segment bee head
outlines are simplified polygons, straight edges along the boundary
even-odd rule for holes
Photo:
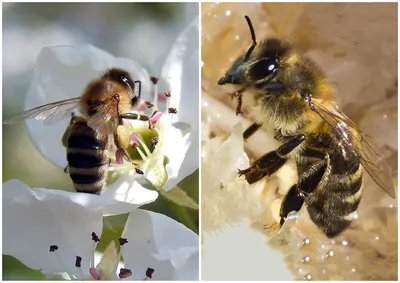
[[[279,70],[280,64],[279,65],[280,57],[290,48],[279,40],[274,38],[261,42],[256,52],[253,52],[257,44],[254,29],[248,16],[245,17],[248,24],[253,42],[247,52],[239,57],[233,64],[230,69],[226,72],[225,76],[220,78],[218,82],[219,85],[229,84],[240,85],[255,85],[267,88],[279,89],[283,86],[278,85],[274,80]]]
[[[126,89],[127,92],[131,100],[131,105],[134,106],[139,100],[141,93],[141,85],[140,81],[133,81],[129,73],[123,70],[115,68],[111,68],[113,69],[109,69],[103,76],[103,79],[109,80],[119,84],[121,86]],[[135,92],[135,86],[136,82],[138,85],[138,90],[136,94]]]
[[[258,97],[265,95],[272,99],[286,99],[291,96],[296,100],[301,98],[298,94],[305,90],[313,94],[314,96],[319,94],[321,89],[328,88],[326,79],[322,72],[308,57],[297,55],[292,47],[288,43],[276,38],[269,38],[257,44],[254,29],[249,18],[246,16],[253,42],[248,51],[237,58],[225,75],[219,79],[218,85],[231,84],[236,85],[245,90],[254,90]]]

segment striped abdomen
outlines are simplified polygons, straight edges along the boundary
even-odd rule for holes
[[[95,194],[99,194],[106,184],[109,163],[108,144],[108,138],[107,136],[93,130],[88,126],[85,120],[81,119],[70,125],[69,137],[66,142],[67,150],[67,156],[69,173],[76,191]]]
[[[349,226],[354,218],[361,199],[362,187],[362,175],[363,169],[359,158],[356,153],[352,150],[345,149],[341,144],[338,144],[328,152],[329,157],[326,163],[321,167],[316,175],[319,180],[315,180],[318,184],[314,191],[305,198],[305,202],[310,216],[314,223],[329,237],[335,237]]]

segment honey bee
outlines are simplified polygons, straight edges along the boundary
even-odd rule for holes
[[[148,121],[151,129],[150,116],[130,112],[140,104],[141,82],[132,80],[128,72],[115,68],[108,70],[99,78],[89,83],[81,96],[40,106],[11,117],[2,122],[6,124],[13,123],[27,119],[34,118],[43,123],[54,123],[72,114],[74,109],[79,107],[82,117],[72,116],[70,124],[62,138],[63,145],[67,147],[67,154],[69,173],[77,191],[98,194],[105,185],[106,175],[110,161],[108,151],[110,146],[109,135],[113,135],[113,141],[116,147],[122,154],[127,161],[135,165],[136,173],[143,174],[136,163],[132,161],[126,149],[129,145],[129,135],[122,124],[125,119]],[[136,95],[134,84],[138,84],[138,90]],[[146,103],[149,108],[153,105]]]
[[[393,198],[397,197],[392,183],[388,168],[372,139],[361,131],[340,109],[335,101],[334,88],[317,65],[307,57],[300,55],[287,43],[275,38],[269,38],[257,44],[255,33],[249,17],[245,16],[249,26],[253,43],[246,53],[237,58],[224,77],[218,81],[218,85],[233,84],[239,88],[233,95],[238,98],[237,114],[241,113],[242,93],[248,92],[260,107],[259,119],[244,132],[243,138],[247,139],[259,129],[263,123],[271,123],[275,130],[275,139],[282,143],[277,150],[268,153],[259,158],[248,168],[239,171],[240,176],[244,175],[248,183],[252,184],[267,176],[274,174],[290,159],[296,162],[299,181],[291,187],[283,200],[280,211],[280,225],[281,227],[290,211],[299,211],[305,203],[311,219],[329,238],[335,237],[350,226],[361,199],[363,168],[367,171],[379,186]]]

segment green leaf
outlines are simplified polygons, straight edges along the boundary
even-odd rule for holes
[[[163,190],[163,189],[157,191],[162,195],[162,196],[171,201],[179,205],[185,206],[192,209],[198,210],[199,208],[198,204],[190,197],[186,194],[187,193],[178,187],[176,185],[175,187],[168,191]]]

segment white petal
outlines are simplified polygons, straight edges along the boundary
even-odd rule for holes
[[[127,200],[134,201],[138,203],[123,201],[124,193],[112,189],[110,193],[106,195],[107,189],[101,196],[97,195],[59,190],[40,188],[35,188],[36,195],[39,197],[47,197],[51,195],[60,196],[69,199],[75,203],[90,209],[100,210],[103,216],[115,215],[128,213],[133,211],[142,205],[154,201],[157,197],[159,193],[148,193],[147,189],[144,196],[139,196],[135,200],[132,190],[136,188],[142,188],[135,184],[128,189],[123,183],[122,186],[121,190],[125,190],[126,194]],[[125,178],[119,178],[123,180],[117,180],[116,182],[122,183]],[[115,196],[118,199],[114,199]],[[122,200],[118,200],[119,197]]]
[[[198,168],[199,164],[199,141],[199,134],[198,129],[193,129],[181,139],[178,144],[170,144],[170,146],[166,145],[164,150],[164,154],[169,158],[169,163],[165,166],[168,174],[168,179],[163,188],[167,191],[171,189],[187,176],[193,173]]]
[[[198,280],[199,276],[199,249],[197,249],[197,251],[192,253],[189,258],[188,257],[184,264],[176,268],[172,280],[194,280],[192,281]]]
[[[177,39],[168,57],[162,70],[162,77],[168,83],[172,93],[170,106],[178,108],[178,113],[172,121],[186,124],[190,129],[189,133],[178,144],[174,143],[162,152],[169,158],[169,163],[166,167],[168,175],[168,180],[164,187],[165,191],[171,189],[183,179],[194,172],[198,167],[198,163],[199,157],[198,153],[199,149],[198,140],[199,136],[198,132],[199,126],[199,95],[198,91],[199,87],[199,69],[198,65],[199,59],[199,28],[198,17],[196,17]]]
[[[74,266],[77,255],[82,257],[82,270],[88,270],[90,257],[92,252],[92,244],[91,233],[95,232],[100,237],[102,230],[102,215],[100,210],[87,208],[62,195],[37,193],[19,180],[11,180],[3,183],[3,253],[15,257],[31,269],[42,269],[42,273],[64,272],[68,270],[74,274],[79,274]],[[57,252],[65,265],[61,265],[55,253],[49,252],[49,247],[56,244],[59,248]],[[16,195],[17,190],[20,194]]]
[[[197,16],[177,39],[170,53],[167,58],[162,70],[162,77],[169,85],[172,95],[170,99],[171,107],[175,107],[178,108],[178,113],[174,121],[179,121],[184,122],[198,128],[199,106],[199,92],[198,94],[199,86],[199,20]]]
[[[41,105],[57,101],[80,96],[88,83],[92,80],[97,78],[108,68],[115,67],[127,70],[135,80],[142,80],[142,94],[144,98],[150,94],[150,87],[149,77],[146,71],[130,59],[120,58],[115,58],[110,54],[103,51],[92,46],[82,46],[78,47],[64,46],[58,46],[56,47],[46,47],[42,49],[37,60],[32,80],[28,90],[25,105],[25,110]],[[51,125],[44,125],[33,119],[26,122],[29,134],[35,145],[43,156],[59,167],[64,168],[67,164],[65,148],[62,145],[61,138],[69,122],[69,118]]]
[[[115,182],[107,186],[105,190],[100,196],[107,198],[109,201],[114,200],[120,201],[118,206],[113,207],[113,209],[108,208],[108,214],[116,214],[125,213],[124,210],[131,209],[125,212],[131,212],[136,208],[142,205],[153,202],[157,199],[158,195],[156,191],[145,189],[138,181],[138,176],[133,169],[118,178]]]
[[[125,268],[131,269],[133,274],[131,279],[141,279],[145,277],[145,273],[148,267],[154,268],[153,280],[170,280],[177,278],[184,280],[198,280],[199,263],[198,259],[199,249],[199,239],[197,235],[183,225],[164,215],[139,209],[129,215],[122,237],[128,239],[128,244],[124,245],[123,254],[125,261]]]

